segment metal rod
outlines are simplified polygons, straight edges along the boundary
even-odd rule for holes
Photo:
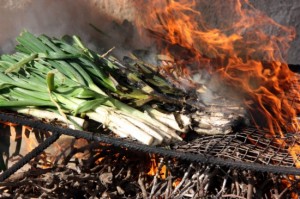
[[[60,136],[60,134],[55,132],[52,132],[54,133],[43,142],[27,154],[20,160],[2,173],[0,176],[0,182],[2,182],[6,179],[8,178],[17,171],[30,161],[32,159],[37,156],[41,153],[48,147],[57,140]]]

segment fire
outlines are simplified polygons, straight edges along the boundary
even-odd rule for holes
[[[283,187],[283,189],[290,189],[299,190],[300,186],[299,182],[297,178],[298,177],[292,176],[288,176],[285,178],[281,179],[281,184]],[[298,199],[299,197],[299,193],[295,192],[291,192],[290,198],[294,199]]]
[[[289,44],[295,37],[295,32],[293,28],[283,26],[277,23],[255,8],[246,0],[239,0],[223,2],[217,1],[173,0],[160,1],[156,0],[147,2],[147,6],[139,6],[140,13],[137,18],[136,22],[139,27],[154,36],[158,49],[163,53],[175,57],[174,67],[188,68],[192,71],[200,71],[204,69],[214,76],[218,77],[223,89],[233,91],[239,96],[248,110],[253,122],[256,126],[267,130],[274,135],[284,136],[285,132],[297,132],[299,127],[297,116],[299,112],[299,105],[295,104],[288,100],[289,94],[299,98],[299,85],[291,87],[295,81],[295,76],[289,69],[285,59]],[[216,25],[212,25],[207,17],[200,11],[213,7],[214,17],[218,19]],[[294,147],[290,149],[291,154],[299,154],[298,148]],[[230,94],[226,98],[232,98],[235,96]],[[224,14],[226,9],[231,11]],[[269,29],[273,30],[272,35]]]
[[[36,141],[35,143],[29,135],[30,131],[31,133],[33,129],[31,127],[27,126],[22,126],[21,133],[17,133],[18,129],[16,128],[20,125],[14,123],[8,122],[6,122],[0,121],[0,123],[4,124],[4,128],[5,126],[9,126],[10,128],[10,134],[13,135],[14,135],[14,139],[15,141],[20,140],[22,140],[23,137],[21,136],[25,135],[24,138],[23,142],[25,147],[25,153],[28,152],[29,152],[36,147],[37,143]]]
[[[162,179],[166,179],[167,177],[167,169],[166,165],[165,165],[161,162],[158,163],[158,159],[156,155],[151,155],[151,158],[150,169],[147,174],[147,175],[152,176],[158,175],[157,176]]]

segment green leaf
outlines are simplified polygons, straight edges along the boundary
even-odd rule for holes
[[[106,97],[102,97],[104,98],[101,98],[93,100],[86,101],[80,104],[76,110],[74,112],[75,115],[79,113],[84,113],[88,111],[93,110],[102,105],[106,102],[107,102],[108,98]]]
[[[19,37],[17,37],[17,41],[24,46],[29,49],[33,51],[31,52],[38,53],[43,52],[45,53],[47,51],[51,51],[51,49],[47,46],[44,43],[31,33],[27,31],[23,31]]]
[[[45,35],[40,35],[38,38],[46,45],[50,48],[55,52],[63,53],[62,49],[58,47],[58,46],[53,43],[53,39],[52,39]]]
[[[21,60],[15,64],[11,66],[7,69],[5,70],[5,74],[13,72],[18,72],[22,66],[23,67],[26,64],[30,62],[31,61],[33,61],[36,57],[37,59],[38,54],[36,53],[34,53],[29,56]]]
[[[106,97],[102,95],[100,95],[100,94],[93,91],[89,89],[87,89],[81,88],[79,92],[75,95],[73,96],[81,99],[87,99],[101,97]]]
[[[55,60],[62,60],[73,59],[77,59],[83,55],[79,54],[69,54],[62,52],[48,52],[46,53],[39,53],[39,58]]]
[[[39,107],[40,106],[45,106],[54,107],[54,105],[53,104],[48,102],[49,101],[44,101],[44,102],[40,100],[35,100],[37,101],[31,100],[22,100],[18,101],[0,101],[0,107],[5,107],[3,108],[12,107],[22,107],[35,106]]]

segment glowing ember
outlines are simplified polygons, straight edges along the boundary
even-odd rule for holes
[[[288,189],[293,189],[298,190],[300,188],[300,184],[297,181],[299,180],[295,179],[295,176],[287,176],[287,178],[285,179],[281,179],[282,184],[283,188]],[[294,199],[298,199],[299,197],[299,193],[295,192],[291,192],[290,198]]]
[[[181,178],[177,178],[173,183],[172,185],[173,187],[177,187],[182,180]]]
[[[288,99],[288,94],[299,98],[298,86],[291,88],[296,76],[289,69],[284,59],[290,43],[296,35],[293,28],[285,27],[278,24],[253,7],[247,0],[239,0],[227,2],[225,6],[222,1],[209,1],[177,0],[147,2],[147,6],[139,6],[141,13],[136,22],[141,29],[145,29],[155,36],[158,48],[163,54],[172,55],[175,59],[174,67],[188,68],[194,71],[206,69],[211,74],[219,78],[220,84],[224,90],[229,89],[237,93],[248,110],[254,124],[259,127],[268,130],[274,135],[279,135],[283,137],[285,132],[298,132],[299,124],[296,117],[299,112],[299,105],[292,104]],[[201,7],[208,7],[207,3],[212,7],[222,23],[217,28],[209,26],[204,15],[199,11]],[[294,157],[300,153],[299,146],[295,146],[289,150]],[[222,15],[224,9],[232,10],[227,16]],[[234,98],[234,95],[229,94],[226,98]],[[269,29],[276,30],[271,34]],[[297,166],[300,167],[300,163],[296,162]],[[230,20],[222,19],[230,17]]]
[[[151,158],[150,169],[147,174],[147,175],[152,176],[158,175],[156,176],[162,179],[166,179],[168,175],[166,164],[165,166],[162,162],[158,163],[158,159],[157,156],[153,155],[151,155]]]
[[[156,173],[158,166],[157,168],[157,164],[154,156],[153,158],[152,156],[151,161],[151,166],[149,172],[148,171],[147,175],[154,176]]]
[[[15,127],[19,125],[9,122],[4,122],[0,121],[0,123],[4,124],[4,126],[6,126]]]

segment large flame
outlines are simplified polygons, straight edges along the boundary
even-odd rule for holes
[[[293,28],[283,26],[277,23],[252,6],[247,0],[221,1],[202,0],[198,1],[190,0],[168,0],[162,1],[154,0],[152,1],[138,1],[144,5],[138,5],[140,13],[138,14],[137,21],[138,26],[151,33],[156,39],[160,51],[173,55],[177,62],[176,67],[195,67],[200,70],[204,68],[212,74],[219,77],[224,88],[230,88],[239,93],[252,118],[254,124],[276,135],[284,136],[285,132],[298,132],[299,125],[296,117],[300,107],[288,100],[288,96],[292,95],[297,98],[299,97],[298,86],[292,86],[295,81],[295,76],[289,69],[285,59],[289,45],[295,36],[295,32]],[[293,155],[298,154],[298,148],[292,147],[290,150]],[[207,17],[201,10],[212,13]]]

